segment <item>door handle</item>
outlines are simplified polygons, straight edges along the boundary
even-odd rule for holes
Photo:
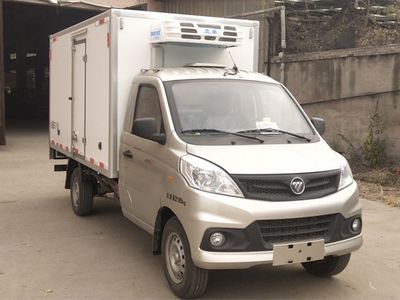
[[[72,137],[73,142],[74,141],[78,141],[78,134],[74,131],[73,130]]]
[[[131,151],[129,150],[127,150],[123,152],[123,155],[128,158],[132,159],[133,157],[133,155]]]

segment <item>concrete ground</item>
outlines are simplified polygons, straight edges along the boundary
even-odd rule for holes
[[[94,215],[83,218],[75,217],[70,207],[69,192],[64,189],[64,173],[52,171],[54,162],[48,159],[48,147],[46,130],[34,128],[28,129],[9,129],[8,145],[0,148],[0,299],[162,299],[173,298],[163,274],[160,257],[151,255],[151,237],[123,217],[117,204],[110,200],[96,199]],[[400,210],[378,203],[364,200],[364,229],[365,243],[361,250],[354,253],[347,269],[334,279],[319,279],[305,273],[299,265],[272,268],[268,265],[247,270],[211,272],[209,286],[203,298],[220,299],[224,298],[237,299],[251,298],[274,299],[400,299]]]

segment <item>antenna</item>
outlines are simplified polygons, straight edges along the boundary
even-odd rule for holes
[[[228,52],[231,59],[234,65],[232,69],[237,73],[239,72],[237,71],[239,71],[235,61],[230,51]]]
[[[233,66],[231,70],[227,70],[224,74],[224,76],[229,75],[238,75],[236,74],[240,71],[239,70],[232,55],[230,51],[228,53],[233,63]]]

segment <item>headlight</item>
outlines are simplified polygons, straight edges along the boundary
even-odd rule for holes
[[[338,189],[340,190],[346,187],[352,183],[353,181],[352,171],[351,170],[349,165],[347,161],[342,155],[338,155],[341,164],[340,171],[340,180]]]
[[[191,155],[182,156],[180,163],[180,171],[191,187],[204,191],[214,193],[227,195],[239,197],[243,197],[243,194],[236,184],[226,172],[217,166],[203,159]]]

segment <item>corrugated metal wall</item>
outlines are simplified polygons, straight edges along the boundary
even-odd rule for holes
[[[273,7],[275,4],[275,0],[165,0],[165,11],[171,13],[189,14],[219,17],[227,17],[239,15],[243,13],[252,12]],[[258,68],[259,72],[266,72],[265,63],[267,60],[268,38],[268,23],[262,15],[255,17],[245,17],[248,19],[260,20],[260,31],[259,54],[259,66]]]

